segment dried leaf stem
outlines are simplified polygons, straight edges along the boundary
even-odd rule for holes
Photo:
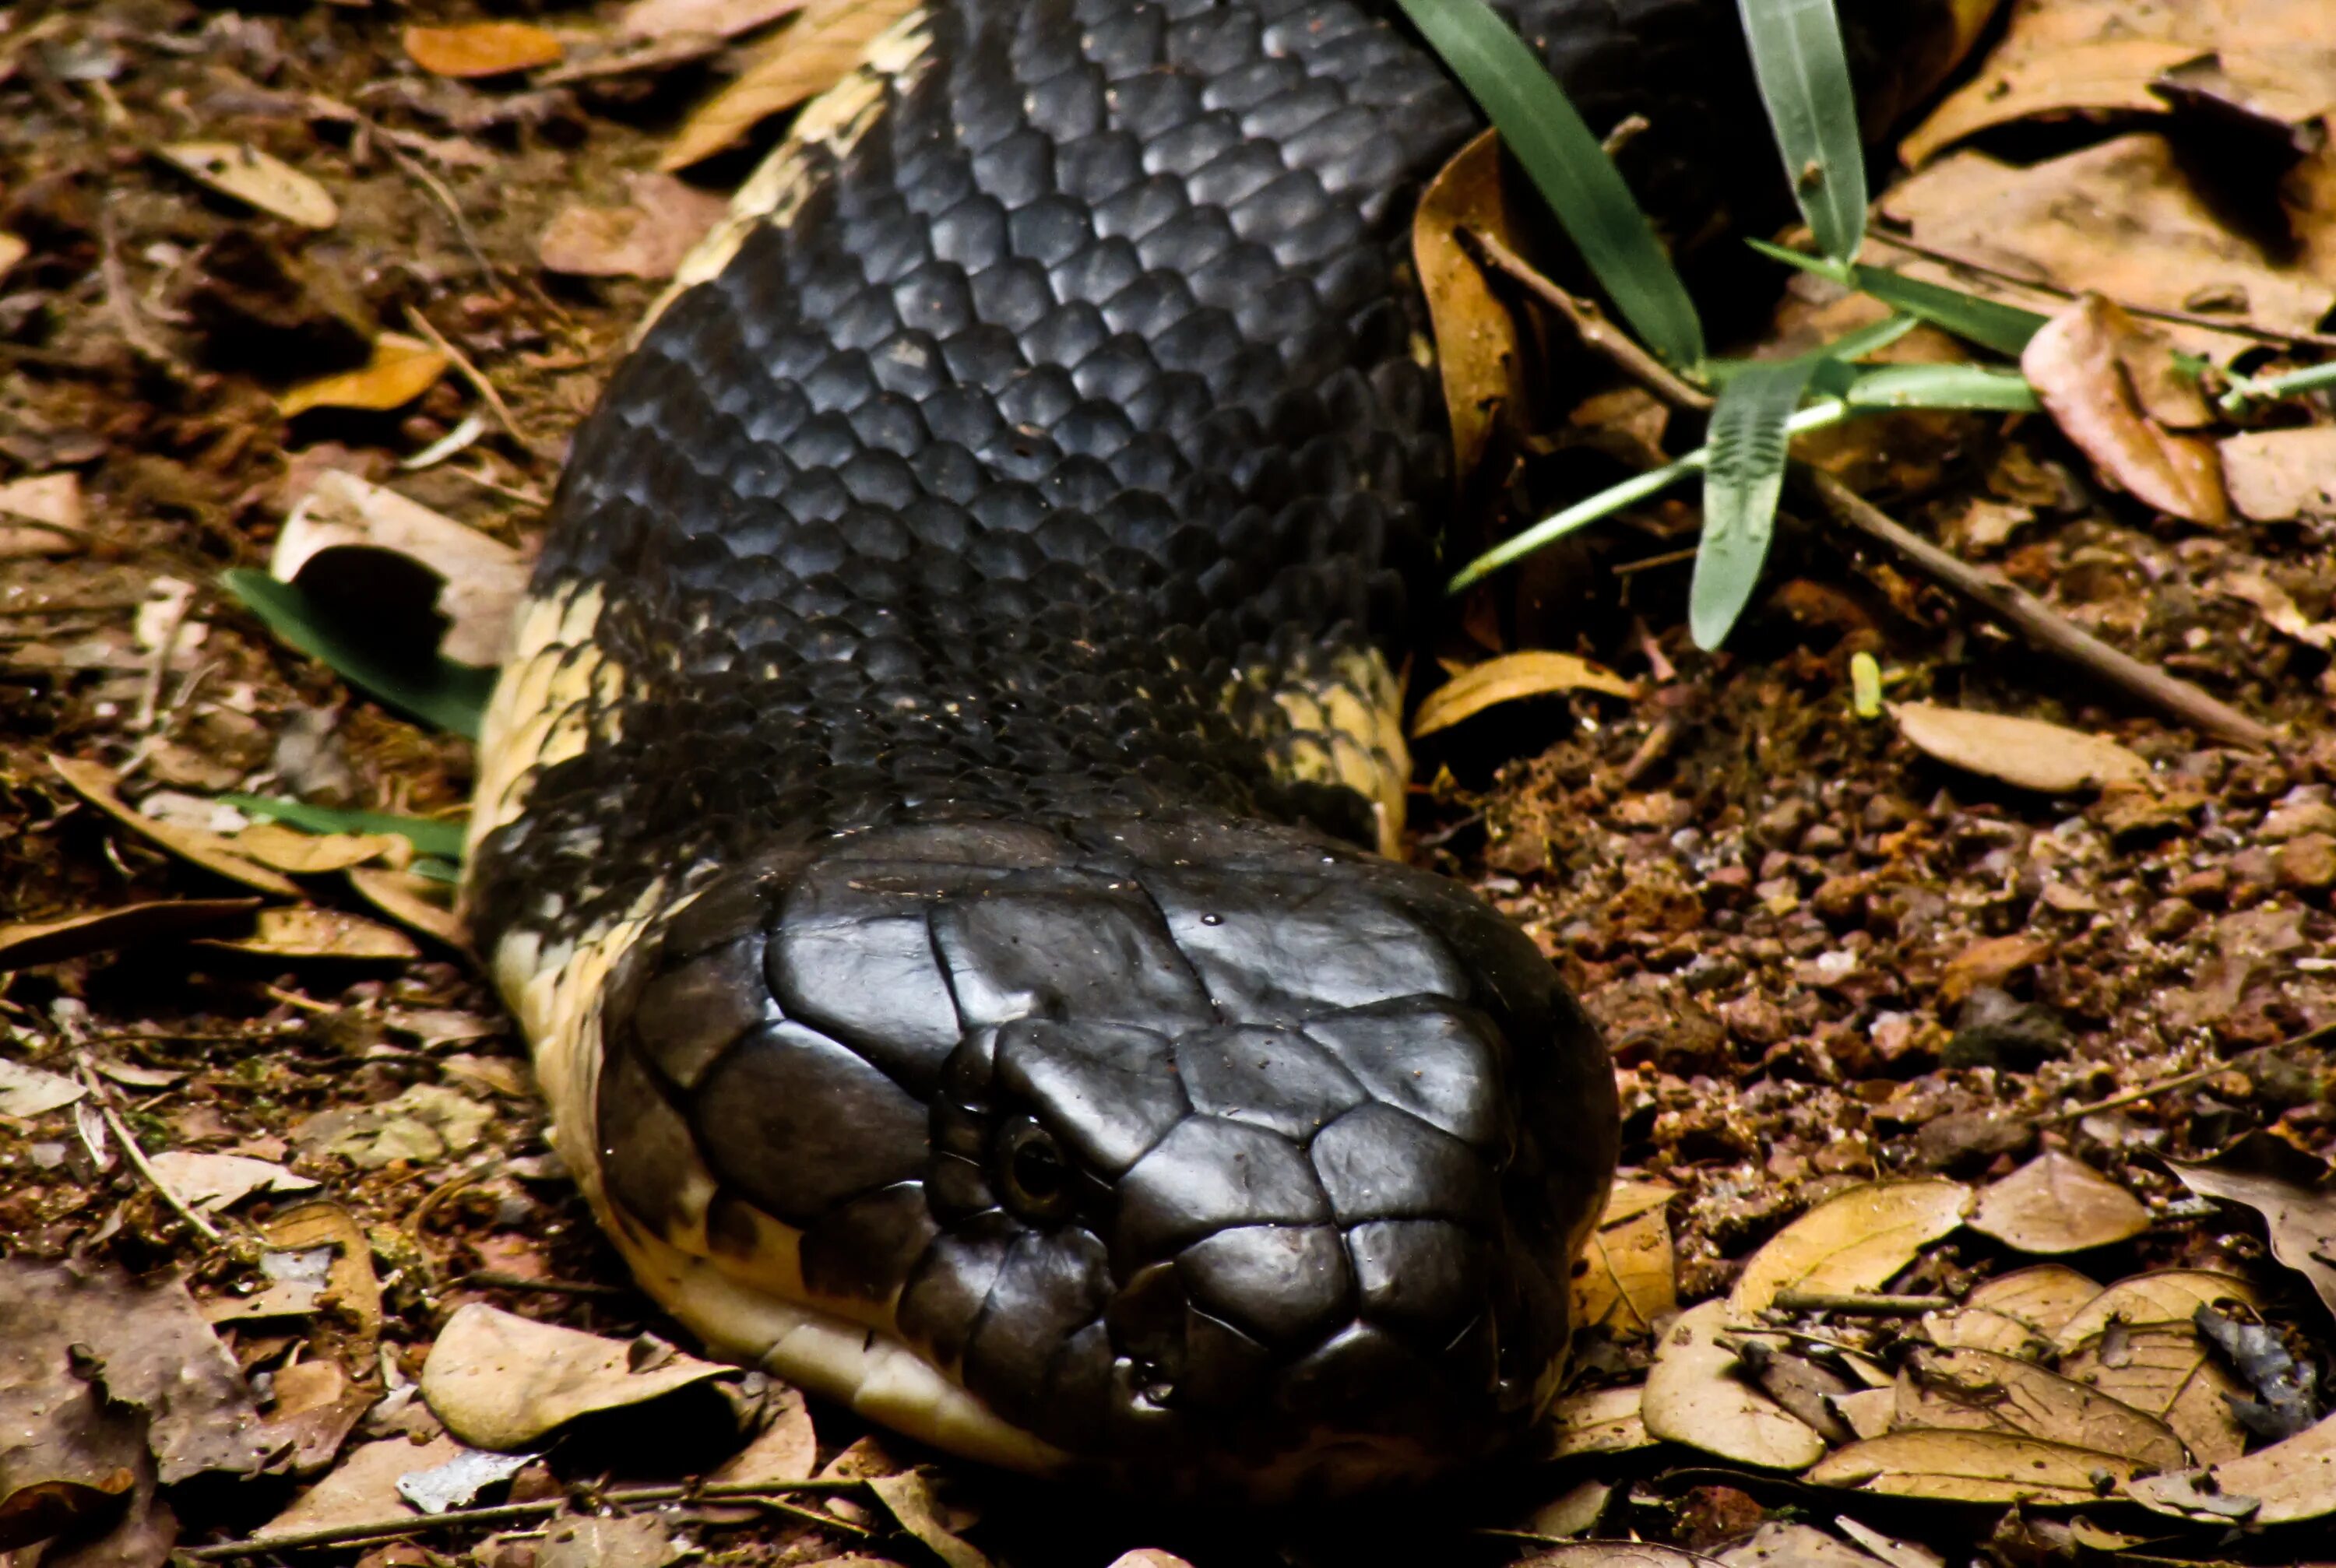
[[[1613,326],[1596,302],[1576,296],[1554,282],[1493,236],[1464,226],[1455,231],[1462,243],[1483,263],[1521,285],[1532,296],[1564,317],[1587,348],[1603,356],[1655,397],[1677,409],[1708,413],[1715,400],[1672,372],[1627,334]]]
[[[1786,1290],[1778,1291],[1770,1305],[1775,1310],[1789,1312],[1825,1312],[1874,1316],[1914,1316],[1935,1310],[1950,1310],[1955,1304],[1952,1298],[1941,1295],[1915,1294],[1890,1294]]]
[[[2195,687],[2108,646],[2059,615],[2040,600],[1990,571],[1972,566],[1909,531],[1831,475],[1797,462],[1792,469],[1798,491],[1815,501],[1834,521],[1883,544],[1910,564],[1994,617],[2039,650],[2053,654],[2119,690],[2198,730],[2242,745],[2273,750],[2278,738],[2272,730]]]
[[[202,1236],[215,1244],[225,1240],[221,1232],[176,1193],[156,1171],[134,1136],[112,1105],[107,1093],[85,1053],[78,1062],[79,1073],[108,1128],[120,1142],[125,1157],[135,1171],[154,1188],[164,1202]]]

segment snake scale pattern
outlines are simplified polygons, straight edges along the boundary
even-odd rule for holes
[[[938,0],[873,42],[863,66],[809,109],[689,263],[580,433],[483,743],[466,909],[530,1041],[565,1158],[643,1286],[708,1343],[944,1447],[1025,1469],[1203,1495],[1314,1495],[1444,1470],[1514,1445],[1546,1414],[1565,1361],[1569,1273],[1601,1207],[1618,1145],[1613,1079],[1596,1031],[1535,947],[1466,889],[1401,864],[1402,680],[1453,503],[1448,435],[1406,235],[1415,194],[1480,122],[1392,5],[1358,0]],[[1650,209],[1686,229],[1779,181],[1728,0],[1531,0],[1504,8],[1601,129],[1643,115],[1621,158]],[[1902,103],[1953,48],[1950,0],[1852,0],[1847,32],[1870,103]]]

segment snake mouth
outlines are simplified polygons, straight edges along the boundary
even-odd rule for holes
[[[1447,1468],[1503,1447],[1535,1425],[1552,1395],[1568,1337],[1566,1273],[1599,1204],[1613,1155],[1615,1108],[1602,1047],[1533,945],[1463,889],[1301,831],[1215,820],[1123,819],[1051,830],[978,821],[897,826],[784,845],[714,881],[628,950],[608,981],[591,1048],[590,1097],[571,1110],[596,1135],[573,1139],[598,1203],[654,1294],[716,1345],[858,1404],[880,1349],[889,1422],[963,1452],[1026,1468],[1089,1466],[1130,1486],[1276,1496],[1332,1493]],[[865,1353],[793,1356],[763,1329],[731,1331],[743,1290],[774,1310],[857,1333]],[[899,1398],[907,1361],[927,1407],[920,1417]]]

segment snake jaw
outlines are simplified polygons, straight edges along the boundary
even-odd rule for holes
[[[912,824],[786,842],[714,881],[616,964],[599,1014],[588,1180],[646,1285],[713,1345],[866,1408],[881,1381],[884,1420],[965,1452],[1029,1469],[1078,1461],[1130,1485],[1270,1495],[1337,1491],[1445,1469],[1509,1445],[1543,1414],[1568,1339],[1566,1277],[1611,1164],[1614,1108],[1602,1049],[1533,945],[1465,891],[1304,832],[1199,818],[1072,823],[1057,831],[982,823]],[[835,1350],[844,1327],[861,1335],[861,1360]]]

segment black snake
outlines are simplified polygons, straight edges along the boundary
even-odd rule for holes
[[[583,430],[486,732],[467,895],[473,925],[531,1039],[565,1156],[646,1289],[708,1342],[944,1446],[1034,1471],[1089,1470],[1130,1485],[1287,1495],[1437,1471],[1509,1445],[1547,1412],[1567,1351],[1569,1272],[1600,1209],[1618,1146],[1615,1092],[1598,1034],[1535,947],[1466,889],[1372,852],[1397,843],[1406,773],[1399,680],[1452,503],[1453,473],[1426,311],[1407,267],[1411,200],[1478,118],[1392,5],[1364,0],[944,0],[879,37],[861,69],[811,107],[691,262]],[[1523,0],[1505,9],[1600,128],[1643,115],[1622,158],[1653,211],[1698,225],[1742,191],[1782,189],[1728,0]],[[1870,103],[1894,104],[1938,72],[1961,32],[1950,0],[1850,0],[1847,32]]]

